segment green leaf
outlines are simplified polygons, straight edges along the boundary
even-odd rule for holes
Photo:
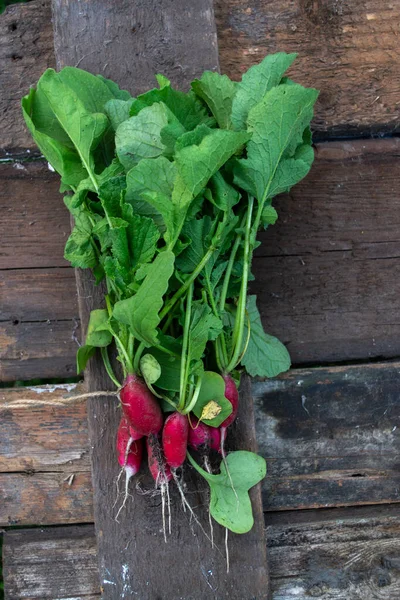
[[[157,249],[157,243],[160,237],[159,231],[156,225],[152,219],[144,216],[133,214],[131,205],[126,205],[130,210],[131,214],[128,218],[129,223],[128,230],[128,241],[131,251],[132,267],[137,268],[142,264],[150,262],[153,258]]]
[[[115,98],[108,101],[105,105],[105,111],[111,123],[113,130],[116,131],[119,125],[130,118],[130,110],[133,100],[133,99],[126,100],[116,99]]]
[[[193,197],[197,195],[207,183],[212,176],[224,165],[226,161],[246,143],[250,137],[246,132],[236,132],[224,130],[213,130],[210,134],[205,136],[202,140],[199,145],[188,146],[176,152],[176,166],[183,183],[187,190]]]
[[[116,132],[116,149],[118,158],[127,171],[144,158],[154,158],[163,154],[165,147],[161,140],[161,131],[168,123],[168,113],[164,104],[160,103],[145,108],[137,115],[128,119],[120,124]]]
[[[265,333],[261,321],[260,315],[256,305],[256,296],[252,295],[247,298],[247,312],[250,323],[250,340],[246,351],[241,363],[252,377],[258,376],[271,378],[276,376],[290,368],[290,356],[285,346],[276,338]],[[246,323],[244,337],[247,338],[247,325]]]
[[[126,179],[127,185],[125,200],[132,205],[135,213],[153,217],[160,216],[159,210],[143,198],[145,193],[151,199],[151,193],[163,197],[171,197],[177,171],[174,163],[170,162],[167,158],[160,156],[158,158],[152,159],[144,159],[127,173]]]
[[[210,371],[205,371],[202,377],[200,392],[195,407],[193,408],[193,412],[199,419],[202,415],[203,409],[209,402],[213,401],[221,407],[221,411],[217,416],[212,419],[203,419],[203,422],[208,425],[215,427],[219,427],[223,422],[232,412],[232,404],[225,397],[225,383],[222,377],[217,373]]]
[[[214,130],[204,124],[200,124],[194,129],[185,133],[177,140],[175,149],[177,151],[189,146],[195,145],[199,145],[204,138],[205,137],[213,132]]]
[[[200,80],[196,79],[191,84],[192,88],[196,94],[206,102],[220,127],[225,129],[229,128],[231,123],[230,119],[232,110],[232,102],[235,95],[238,84],[230,80],[227,75],[221,75],[218,73],[210,71],[205,71]]]
[[[267,228],[269,224],[270,225],[274,225],[276,222],[278,218],[278,214],[275,208],[271,205],[266,205],[262,211],[261,222],[264,228]]]
[[[209,483],[211,492],[210,503],[210,514],[219,524],[233,532],[242,534],[250,531],[254,523],[251,501],[248,492],[251,488],[264,479],[266,475],[266,462],[264,458],[248,451],[238,451],[230,453],[227,457],[226,464],[222,462],[220,466],[220,474],[210,474],[200,468],[189,454],[189,460],[196,469]]]
[[[104,325],[108,323],[109,319],[108,313],[106,309],[94,309],[90,314],[86,338],[85,342],[87,346],[98,347],[107,347],[112,341],[112,335],[110,331],[104,329]]]
[[[136,115],[147,106],[151,106],[155,103],[163,102],[176,117],[187,131],[193,129],[202,122],[209,122],[209,118],[202,104],[192,92],[187,94],[172,88],[165,78],[164,80],[161,89],[153,89],[137,97],[131,108],[131,115]]]
[[[192,273],[201,261],[208,250],[209,242],[208,238],[211,228],[211,219],[209,216],[205,216],[201,219],[194,219],[188,222],[186,222],[182,230],[182,234],[186,236],[190,241],[188,247],[176,258],[176,267],[184,273]]]
[[[159,363],[155,357],[151,353],[146,353],[141,357],[140,364],[140,369],[144,379],[147,385],[151,385],[157,382],[161,375],[161,367]]]
[[[159,333],[159,339],[161,346],[175,352],[178,356],[173,356],[164,352],[156,348],[150,348],[149,353],[153,355],[161,367],[161,375],[156,384],[157,388],[169,391],[179,392],[180,388],[180,381],[181,359],[182,346],[181,343],[168,336]]]
[[[297,146],[302,143],[303,133],[313,115],[313,107],[318,95],[317,90],[304,88],[299,85],[281,85],[272,89],[249,113],[248,124],[252,137],[247,146],[247,159],[239,159],[234,166],[234,182],[262,202],[282,188],[282,183],[293,185],[305,175],[310,165],[303,160],[303,155],[293,158]],[[300,160],[302,165],[307,167],[296,170],[295,174],[288,175],[288,164],[292,165],[295,160]]]
[[[212,195],[211,201],[222,211],[229,211],[240,201],[240,194],[237,190],[227,183],[220,171],[219,171],[209,180],[208,187]]]
[[[242,80],[238,85],[236,94],[233,100],[232,107],[232,115],[231,119],[235,129],[246,129],[246,123],[249,112],[256,105],[264,98],[265,94],[280,83],[283,73],[290,67],[297,55],[295,54],[276,53],[276,54],[266,56],[260,63],[253,66],[243,75]],[[267,119],[271,118],[268,114]]]
[[[75,76],[71,77],[68,72],[57,73],[52,69],[48,69],[39,80],[38,86],[45,96],[58,122],[69,137],[83,164],[90,177],[94,179],[94,170],[95,166],[93,152],[99,143],[108,126],[108,120],[104,113],[97,112],[93,113],[89,112],[72,86],[71,82],[74,81],[74,88],[80,89],[80,85],[76,80]],[[97,106],[96,102],[90,91],[81,92],[89,106]],[[92,76],[97,82],[102,83],[96,77]]]
[[[94,354],[97,349],[91,346],[85,345],[79,348],[77,352],[76,359],[76,364],[77,374],[83,372],[86,367],[88,361]]]
[[[109,89],[114,98],[122,100],[129,100],[133,99],[129,91],[125,90],[121,90],[117,84],[113,81],[105,78],[101,75],[97,75],[97,76]]]
[[[88,268],[92,268],[96,266],[97,262],[97,258],[92,241],[91,234],[75,226],[67,241],[64,252],[65,259],[69,261],[73,267]]]
[[[206,345],[209,340],[215,340],[222,331],[222,321],[212,313],[210,306],[197,301],[192,304],[192,316],[189,331],[189,339],[188,352],[189,360],[198,360],[202,358]]]
[[[269,197],[272,197],[287,191],[307,175],[312,165],[314,158],[314,151],[312,147],[308,145],[299,145],[293,157],[282,159],[278,166],[269,191]]]
[[[167,290],[169,281],[174,269],[174,256],[173,252],[167,251],[163,251],[156,258],[150,266],[146,276],[138,291],[133,297],[117,302],[114,307],[113,316],[120,322],[129,326],[134,337],[142,342],[148,347],[153,346],[158,344],[157,330],[160,320],[159,313],[163,304],[163,297]]]
[[[106,179],[100,186],[98,190],[98,194],[105,213],[110,217],[121,217],[121,201],[122,195],[126,187],[125,176],[117,176]]]

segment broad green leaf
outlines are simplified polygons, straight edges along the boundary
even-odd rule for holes
[[[185,132],[186,131],[182,124],[176,119],[169,123],[161,131],[161,140],[165,147],[164,155],[172,158],[175,151],[176,144],[178,139],[180,139]]]
[[[161,367],[159,363],[155,357],[151,353],[146,353],[141,357],[140,364],[140,369],[144,379],[147,385],[151,385],[157,382],[161,375]]]
[[[203,419],[203,422],[208,425],[215,427],[219,427],[223,422],[232,412],[232,404],[225,397],[225,383],[222,377],[217,373],[210,371],[205,371],[202,377],[200,392],[195,406],[193,409],[193,413],[199,418],[201,417],[205,406],[212,401],[219,405],[221,407],[221,411],[217,416],[212,419]]]
[[[208,186],[212,196],[211,200],[220,210],[225,211],[231,210],[240,200],[240,193],[228,183],[226,181],[219,170],[209,181]]]
[[[133,99],[130,93],[126,90],[121,90],[117,84],[113,81],[105,78],[101,75],[97,75],[97,76],[109,89],[114,98],[122,100],[128,100]]]
[[[172,88],[164,79],[161,89],[153,89],[137,97],[131,108],[131,115],[136,115],[147,106],[151,106],[155,103],[163,102],[171,111],[181,123],[187,131],[193,129],[202,122],[209,122],[209,118],[202,104],[193,93],[184,93]]]
[[[192,316],[189,331],[188,354],[190,360],[198,360],[202,358],[206,345],[209,340],[215,340],[222,331],[222,323],[220,319],[212,313],[210,306],[199,302],[193,302]]]
[[[105,213],[110,217],[121,217],[121,201],[122,195],[126,187],[126,181],[124,176],[117,176],[106,179],[98,189],[98,194]]]
[[[77,226],[75,226],[66,243],[64,254],[65,259],[69,261],[73,267],[87,268],[91,268],[95,267],[97,263],[97,259],[92,240],[91,234],[81,229]]]
[[[121,123],[122,123],[130,118],[130,108],[134,99],[127,100],[115,99],[115,98],[108,101],[105,105],[105,111],[111,123],[113,130],[116,131]]]
[[[247,349],[241,363],[245,368],[249,375],[269,378],[274,377],[286,371],[290,368],[290,356],[285,346],[276,338],[265,333],[261,321],[260,315],[256,305],[256,296],[252,295],[247,298],[247,312],[250,323],[250,338]],[[247,338],[247,323],[245,329],[244,337]]]
[[[299,145],[293,157],[284,158],[280,161],[270,187],[269,195],[271,198],[276,195],[287,191],[307,175],[312,165],[314,158],[314,151],[312,147],[308,145]]]
[[[278,218],[278,214],[275,208],[271,205],[266,205],[263,210],[262,213],[261,219],[261,223],[264,228],[267,228],[269,224],[270,225],[274,225],[276,222]]]
[[[180,342],[175,340],[169,336],[166,336],[159,332],[158,338],[161,346],[175,353],[177,356],[173,356],[156,348],[150,348],[149,353],[153,355],[161,367],[161,375],[156,384],[157,388],[168,391],[179,392],[180,388],[180,381],[181,359],[182,346]]]
[[[176,167],[187,190],[193,197],[197,195],[207,183],[212,176],[220,169],[231,156],[249,140],[250,136],[245,132],[237,132],[215,129],[211,133],[203,138],[199,145],[188,146],[176,152]]]
[[[79,348],[76,355],[76,364],[77,374],[83,372],[86,367],[88,360],[95,354],[96,348],[88,345],[84,345]]]
[[[276,54],[266,56],[260,63],[253,66],[243,75],[242,80],[238,85],[236,94],[233,100],[231,120],[235,129],[246,129],[246,123],[250,110],[262,100],[267,92],[279,84],[285,71],[291,66],[297,55],[295,54],[276,53]]]
[[[131,205],[127,205],[130,214],[127,218],[129,223],[127,232],[128,236],[128,241],[131,251],[132,267],[137,268],[142,264],[150,262],[153,258],[157,249],[157,243],[160,237],[159,230],[152,219],[141,215],[133,214]]]
[[[266,475],[266,462],[264,458],[248,451],[238,451],[227,454],[226,464],[221,461],[220,474],[215,475],[205,472],[189,454],[189,460],[196,469],[208,482],[211,490],[210,505],[210,514],[220,524],[235,533],[247,533],[252,529],[254,521],[251,502],[248,492],[251,488],[264,479]]]
[[[90,177],[94,179],[94,163],[93,152],[100,141],[108,126],[108,120],[104,113],[89,113],[73,89],[63,82],[63,76],[49,68],[42,76],[38,85],[45,96],[58,122],[67,134],[73,145]]]
[[[143,214],[141,211],[141,201],[143,205],[143,193],[148,192],[154,192],[171,198],[175,178],[177,173],[175,164],[162,156],[152,159],[143,159],[127,173],[126,179],[127,185],[125,200],[134,206],[134,211]]]
[[[120,124],[117,130],[115,139],[117,156],[127,171],[133,167],[141,160],[145,158],[154,158],[163,154],[165,147],[161,140],[161,131],[168,123],[168,113],[164,104],[160,103],[145,108],[137,115],[130,118]]]
[[[86,338],[85,342],[87,346],[98,347],[104,347],[109,345],[112,341],[112,335],[110,331],[102,329],[109,320],[109,316],[106,309],[94,309],[90,314]]]
[[[238,84],[230,80],[227,75],[221,75],[218,73],[210,71],[205,71],[200,80],[196,79],[191,84],[192,88],[196,94],[206,102],[220,127],[227,129],[230,127],[231,123],[232,102],[235,95]]]
[[[188,247],[176,258],[176,267],[184,273],[192,273],[201,261],[208,250],[209,242],[208,238],[211,228],[212,222],[210,216],[205,216],[201,219],[193,219],[185,224],[182,230],[182,234],[186,236],[190,241]]]
[[[129,326],[134,337],[142,342],[148,347],[158,344],[157,330],[160,320],[159,313],[163,304],[163,297],[167,290],[169,281],[174,269],[174,256],[173,252],[167,251],[163,251],[156,258],[150,266],[146,276],[138,291],[133,297],[117,302],[114,307],[113,316],[120,322]]]
[[[204,138],[205,137],[213,132],[211,128],[205,124],[199,124],[196,128],[192,130],[187,132],[180,136],[176,143],[176,151],[180,150],[188,146],[199,145]]]
[[[234,168],[234,179],[235,183],[257,198],[260,203],[281,188],[283,182],[293,185],[306,174],[304,168],[296,172],[296,176],[288,176],[287,169],[283,162],[297,160],[292,158],[297,146],[302,143],[303,133],[313,115],[313,106],[319,93],[313,89],[308,89],[295,85],[281,85],[272,89],[249,113],[248,124],[252,137],[247,146],[247,158],[238,160]]]

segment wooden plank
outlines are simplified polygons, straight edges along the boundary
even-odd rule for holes
[[[371,507],[360,509],[311,511],[304,514],[294,513],[267,516],[267,531],[270,547],[272,600],[305,600],[316,597],[325,600],[364,600],[375,598],[390,600],[400,597],[400,519],[398,507]]]
[[[397,205],[399,139],[325,143],[317,146],[317,159],[308,177],[291,191],[290,195],[282,195],[274,202],[279,214],[278,223],[260,236],[262,244],[256,253],[253,269],[256,278],[251,290],[257,294],[265,329],[287,343],[294,364],[311,364],[379,357],[394,357],[400,355],[400,322],[398,318],[398,292],[393,283],[400,277],[400,217]]]
[[[279,51],[298,52],[299,56],[290,73],[297,81],[321,89],[314,125],[321,137],[378,132],[393,132],[399,130],[398,105],[399,72],[398,65],[400,58],[397,23],[400,17],[400,4],[391,0],[354,0],[348,3],[341,0],[302,0],[298,3],[291,0],[277,0],[270,2],[231,0],[215,0],[220,55],[221,69],[236,79],[252,65],[258,62],[267,54]]]
[[[6,532],[4,536],[3,555],[3,563],[6,600],[36,599],[67,600],[88,600],[100,597],[96,559],[96,544],[92,525],[87,526],[63,527],[44,529],[37,528],[28,530],[12,531]]]
[[[63,320],[46,322],[18,322],[14,326],[13,322],[0,322],[0,381],[7,381],[40,379],[67,378],[76,376],[75,354],[78,347],[77,338],[79,334],[79,322],[68,320]]]
[[[93,518],[92,507],[92,491],[85,403],[74,404],[67,406],[56,406],[62,399],[84,392],[82,386],[63,384],[65,385],[4,389],[0,392],[0,418],[2,425],[2,435],[0,441],[0,488],[2,492],[2,501],[0,505],[0,525],[30,525],[92,522]],[[13,407],[8,404],[17,401],[33,401],[54,402],[55,406],[45,405],[37,406]]]
[[[64,245],[70,233],[69,215],[59,192],[59,181],[57,176],[48,170],[47,164],[44,160],[31,163],[0,164],[0,209],[3,216],[0,225],[0,234],[2,242],[2,249],[0,255],[0,269],[29,268],[43,268],[65,266],[69,265],[63,258]],[[37,3],[32,1],[29,6]]]
[[[29,387],[16,387],[8,389],[3,388],[0,392],[0,416],[2,427],[2,434],[0,438],[0,473],[12,473],[59,472],[66,475],[76,472],[90,471],[89,446],[87,423],[87,411],[85,402],[68,405],[56,405],[65,397],[84,393],[84,386],[75,384],[60,384]],[[19,407],[10,405],[10,403],[26,400],[39,402],[43,399],[44,402],[54,402],[54,406],[47,404]]]
[[[173,533],[165,550],[160,553],[162,523],[159,502],[150,502],[148,497],[136,494],[134,502],[120,516],[120,523],[116,523],[110,502],[117,470],[114,454],[114,440],[118,416],[114,405],[104,400],[88,404],[90,437],[93,448],[93,469],[95,518],[99,547],[100,578],[109,579],[117,585],[108,585],[103,595],[105,600],[121,598],[123,594],[136,594],[142,599],[150,598],[193,597],[193,589],[200,597],[242,599],[247,597],[266,598],[268,582],[262,526],[260,522],[261,500],[259,496],[252,499],[260,505],[254,510],[259,522],[251,535],[230,538],[231,571],[228,575],[223,554],[211,548],[204,537],[194,537],[187,519],[181,511],[176,493],[172,498]],[[56,58],[59,66],[78,63],[82,67],[111,77],[124,87],[138,91],[153,84],[155,73],[160,71],[172,79],[174,84],[183,88],[205,68],[217,69],[218,61],[213,6],[211,0],[204,0],[190,5],[182,0],[172,3],[162,0],[132,3],[125,0],[115,7],[115,3],[97,0],[79,5],[63,0],[53,0]],[[99,300],[99,292],[93,290],[93,280],[80,270],[77,274],[82,323],[86,324],[89,312]],[[86,375],[90,389],[105,389],[104,374],[95,362]],[[191,497],[201,508],[197,515],[205,528],[209,526],[202,488],[199,484]],[[245,447],[251,447],[255,437],[253,420],[250,430],[243,427],[240,433]],[[216,547],[223,547],[224,533],[220,527],[215,527]],[[252,403],[249,394],[243,393],[243,404]],[[185,562],[176,560],[185,547]],[[141,548],[141,552],[131,552],[130,546]],[[142,485],[150,487],[148,476]],[[108,56],[104,59],[104,40]]]
[[[400,569],[398,557],[400,549],[400,519],[397,507],[380,507],[349,509],[337,509],[280,513],[270,513],[266,517],[271,574],[271,600],[307,600],[312,597],[328,600],[366,600],[370,598],[393,600],[400,595]],[[96,573],[96,542],[93,527],[88,526],[12,531],[6,532],[4,540],[4,567],[6,600],[18,600],[25,598],[76,600],[99,598],[99,589]],[[102,588],[115,587],[112,580],[105,578],[101,583]],[[204,596],[193,590],[192,600],[203,600]]]
[[[400,363],[383,365],[377,364],[349,367],[323,368],[308,370],[294,370],[276,380],[254,383],[253,390],[255,404],[257,437],[261,454],[267,459],[268,468],[263,490],[265,510],[281,510],[333,506],[399,502],[400,474],[398,468],[400,445],[398,387]]]
[[[26,4],[19,4],[15,6],[9,6],[0,19],[0,115],[0,154],[7,155],[7,152],[15,152],[21,149],[28,149],[38,151],[26,127],[21,113],[20,102],[22,96],[28,93],[30,86],[36,83],[41,74],[46,68],[54,66],[53,34],[51,24],[51,9],[49,0],[35,0]]]

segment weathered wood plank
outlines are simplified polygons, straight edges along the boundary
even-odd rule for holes
[[[397,199],[398,154],[400,150],[400,139],[326,143],[317,146],[317,159],[308,177],[291,191],[290,195],[282,195],[274,202],[279,214],[278,223],[259,238],[264,242],[257,251],[253,269],[256,278],[251,290],[258,295],[258,301],[266,330],[278,336],[287,344],[294,364],[330,362],[379,357],[400,356],[400,322],[398,316],[398,290],[392,283],[400,277],[400,217]]]
[[[270,515],[266,517],[268,538],[270,548],[272,600],[305,600],[315,597],[325,600],[366,600],[372,598],[383,600],[393,600],[400,597],[400,565],[399,561],[400,541],[400,519],[398,507],[370,507],[361,509],[312,511],[305,513],[290,513],[283,515]]]
[[[0,437],[0,473],[13,473],[24,472],[33,474],[37,472],[60,472],[66,476],[75,472],[90,471],[89,447],[86,403],[82,402],[69,405],[51,406],[47,404],[19,407],[9,405],[17,401],[53,402],[57,403],[65,397],[71,397],[76,394],[84,393],[84,386],[75,384],[62,384],[31,387],[18,387],[0,389],[0,416],[2,433]]]
[[[78,347],[77,339],[79,335],[79,321],[64,320],[46,322],[0,322],[0,381],[30,380],[40,378],[45,379],[75,377],[76,373],[75,355]]]
[[[49,0],[35,0],[26,4],[19,4],[15,6],[9,6],[0,19],[0,142],[0,154],[21,149],[38,150],[27,130],[21,113],[20,102],[22,96],[28,93],[30,86],[36,83],[41,74],[46,68],[54,66],[53,34],[51,24],[51,9]]]
[[[0,208],[2,216],[0,227],[0,234],[2,242],[0,257],[0,269],[29,268],[65,266],[69,264],[63,258],[64,245],[70,233],[70,225],[68,212],[59,193],[59,181],[56,175],[48,170],[46,161],[40,161],[31,163],[24,163],[4,164],[0,165]],[[32,1],[29,6],[37,3]]]
[[[377,506],[352,509],[337,509],[280,513],[269,513],[266,517],[271,575],[271,600],[306,600],[314,596],[326,600],[366,600],[370,598],[393,600],[400,595],[400,569],[398,557],[400,549],[400,520],[398,508]],[[98,598],[99,586],[97,581],[96,542],[93,527],[88,526],[12,531],[6,532],[4,542],[4,565],[6,600],[18,600],[25,598],[76,600]],[[101,583],[102,588],[114,587],[114,582],[106,577]],[[203,600],[204,596],[199,596],[194,589],[193,600]]]
[[[382,365],[377,364],[349,367],[323,368],[308,370],[294,370],[274,381],[253,383],[255,403],[257,436],[260,452],[268,461],[268,476],[264,482],[264,509],[279,510],[348,505],[399,502],[400,477],[398,460],[400,444],[398,388],[400,363]]]
[[[215,5],[220,55],[221,69],[236,79],[240,78],[242,72],[262,59],[266,54],[279,51],[298,52],[299,56],[290,73],[296,81],[321,89],[314,125],[320,135],[332,135],[398,131],[398,98],[399,78],[398,65],[400,58],[397,23],[400,17],[400,5],[392,0],[354,0],[348,3],[341,0],[299,0],[276,0],[272,2],[262,2],[254,0],[244,3],[240,0],[216,0]]]
[[[36,599],[67,600],[86,600],[100,597],[96,559],[96,544],[92,525],[87,526],[63,527],[44,529],[35,528],[30,530],[9,531],[4,534],[3,561],[6,600]]]
[[[115,522],[111,494],[118,468],[114,457],[114,439],[118,418],[115,406],[105,400],[88,403],[89,428],[93,450],[94,505],[99,551],[100,578],[112,580],[116,585],[108,585],[103,594],[105,600],[136,594],[142,598],[193,598],[193,591],[201,598],[267,598],[268,583],[264,536],[261,521],[261,498],[255,493],[252,501],[260,503],[255,512],[258,522],[251,535],[231,537],[230,549],[231,571],[227,575],[224,555],[217,548],[224,548],[224,530],[215,526],[216,548],[211,549],[200,531],[194,538],[187,519],[182,512],[177,493],[172,496],[173,533],[160,557],[162,519],[158,500],[150,502],[148,497],[136,494],[134,502],[120,516],[120,523]],[[212,0],[202,0],[194,4],[180,0],[171,4],[168,0],[140,1],[133,4],[127,0],[117,4],[98,0],[80,5],[63,0],[53,0],[56,58],[59,66],[79,63],[81,67],[112,77],[122,86],[138,91],[153,84],[154,73],[162,71],[178,86],[185,87],[192,78],[201,74],[204,68],[217,69],[218,60]],[[99,292],[93,290],[93,282],[88,274],[77,271],[82,323],[86,325],[89,312],[99,300]],[[194,505],[201,505],[197,515],[203,526],[208,528],[208,518],[202,486],[198,484],[191,495]],[[98,364],[93,362],[86,378],[90,389],[105,389],[104,375]],[[255,439],[253,421],[238,433],[246,447],[251,447]],[[180,563],[175,559],[185,547],[185,561]],[[242,400],[245,407],[252,401],[245,391]],[[151,483],[147,475],[142,485],[149,487]],[[141,548],[141,552],[131,552],[130,547]]]

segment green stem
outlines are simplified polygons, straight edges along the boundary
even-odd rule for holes
[[[185,404],[185,400],[188,370],[187,367],[187,354],[189,342],[189,332],[191,317],[191,308],[193,296],[193,283],[191,283],[188,290],[186,307],[186,311],[183,335],[182,354],[181,359],[180,382],[180,393],[178,406],[178,410],[182,410]]]
[[[160,314],[160,319],[163,319],[169,312],[179,299],[184,295],[186,291],[191,285],[203,269],[212,255],[215,250],[215,246],[211,246],[199,264],[196,268],[192,273],[188,279],[167,303],[164,308]]]
[[[117,379],[112,368],[109,357],[107,347],[102,347],[101,350],[101,354],[106,371],[109,377],[116,386],[118,390],[122,387],[120,383]]]
[[[189,452],[186,453],[186,454],[189,461],[192,465],[198,472],[204,478],[209,481],[213,481],[217,476],[209,473],[200,467],[196,461],[193,458]]]
[[[196,404],[200,392],[202,381],[202,377],[201,375],[198,379],[193,395],[190,401],[186,407],[182,410],[182,414],[189,414]]]
[[[224,311],[226,299],[229,284],[233,267],[237,252],[241,243],[242,239],[242,235],[239,235],[236,239],[232,248],[229,260],[225,274],[220,299],[220,311]],[[243,218],[240,226],[243,227],[246,222],[246,213]]]
[[[122,342],[118,336],[113,331],[113,334],[119,353],[123,356],[125,363],[124,363],[128,372],[128,373],[132,374],[134,372],[131,359],[128,355],[128,354]]]
[[[230,361],[226,368],[226,372],[230,372],[237,366],[238,360],[241,354],[241,349],[243,338],[245,317],[247,298],[247,290],[252,248],[250,237],[254,199],[253,197],[249,197],[249,201],[246,224],[245,243],[244,242],[243,270],[241,286],[238,305],[235,320],[232,343],[233,351]]]
[[[139,365],[141,357],[145,348],[145,343],[141,342],[135,354],[133,365],[133,372],[136,373],[139,371]]]

